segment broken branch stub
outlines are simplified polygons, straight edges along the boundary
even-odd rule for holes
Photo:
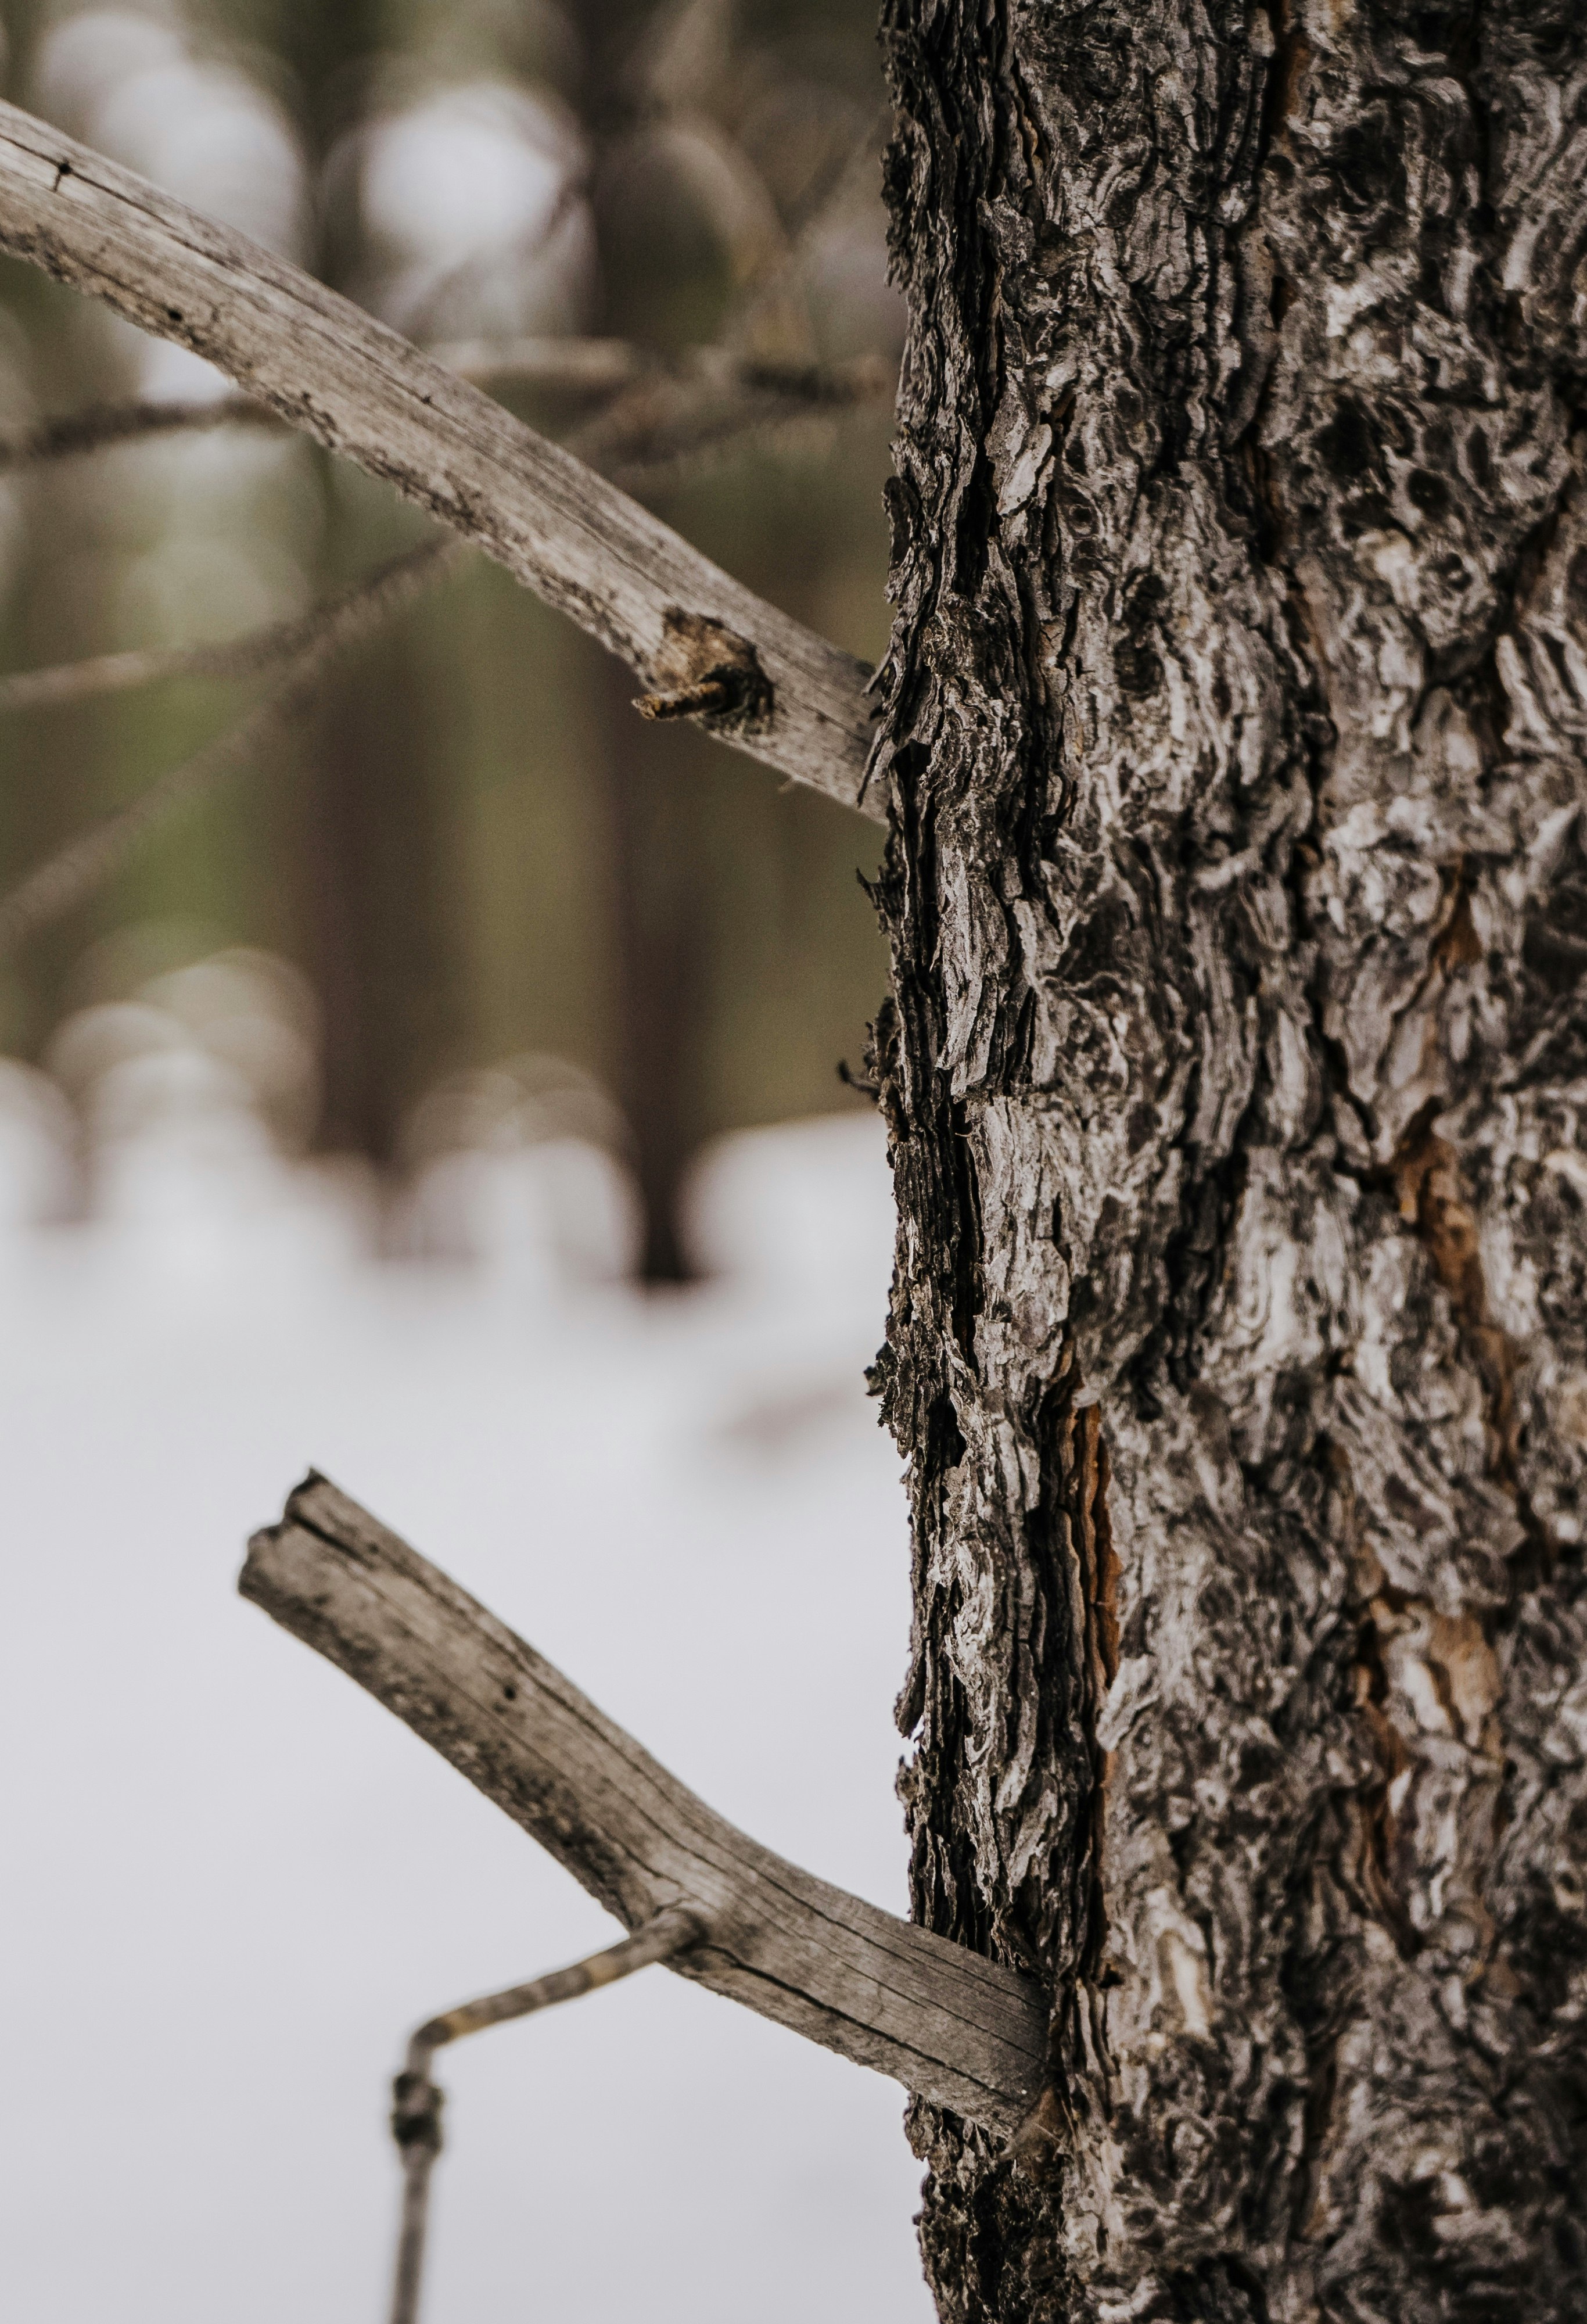
[[[324,1479],[313,1474],[290,1498],[282,1521],[254,1536],[239,1585],[244,1595],[357,1681],[542,1844],[631,1931],[673,1907],[698,1913],[708,1934],[670,1967],[995,2133],[1012,2134],[1029,2116],[1045,2084],[1048,2001],[1034,1982],[833,1886],[767,1850],[710,1809],[484,1608]]]
[[[197,351],[262,405],[431,512],[629,662],[648,684],[666,686],[667,613],[680,607],[752,647],[764,682],[763,715],[719,719],[713,731],[796,781],[817,788],[879,821],[885,810],[864,794],[871,726],[864,666],[743,587],[614,485],[359,309],[242,235],[197,213],[26,113],[0,104],[0,247],[102,301],[142,328]]]
[[[772,694],[752,641],[678,607],[669,607],[663,614],[664,643],[655,660],[656,681],[653,689],[637,698],[634,706],[647,720],[665,720],[691,715],[709,716],[714,733],[752,732],[772,714]]]

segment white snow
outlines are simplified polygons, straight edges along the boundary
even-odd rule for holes
[[[406,2031],[435,2009],[572,1959],[619,1932],[560,1869],[384,1711],[233,1594],[245,1537],[313,1462],[474,1590],[724,1812],[820,1873],[901,1911],[905,1867],[890,1709],[908,1637],[906,1526],[896,1461],[860,1380],[881,1333],[891,1229],[877,1126],[849,1118],[736,1140],[700,1179],[698,1236],[724,1271],[697,1293],[647,1301],[600,1277],[590,1247],[625,1232],[609,1164],[567,1141],[455,1169],[488,1255],[473,1264],[369,1258],[350,1192],[281,1159],[226,1074],[175,1074],[159,1043],[160,1074],[102,1113],[87,1219],[39,1223],[64,1113],[40,1076],[0,1073],[0,1365],[4,1365],[3,1929],[6,2007],[0,2301],[23,2324],[380,2324],[398,2195],[384,2109]],[[446,2053],[448,2146],[438,2172],[426,2324],[526,2319],[927,2324],[911,2223],[918,2185],[896,2088],[654,1968],[621,1987]]]

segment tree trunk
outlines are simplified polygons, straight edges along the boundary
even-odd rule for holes
[[[387,1178],[403,1168],[402,1125],[428,1082],[456,1065],[463,1046],[457,933],[446,880],[446,816],[433,774],[411,620],[399,633],[379,639],[336,675],[309,730],[312,759],[308,839],[303,852],[310,966],[324,1016],[324,1097],[316,1140],[325,1151],[362,1156]],[[335,510],[336,479],[327,477],[331,537],[355,530]]]
[[[457,944],[443,876],[444,822],[413,676],[412,636],[378,641],[332,679],[308,731],[310,759],[302,901],[309,969],[322,1008],[324,1096],[316,1140],[325,1151],[364,1156],[385,1179],[401,1171],[403,1120],[429,1081],[455,1063],[458,1050]],[[355,89],[354,74],[379,52],[384,18],[374,0],[285,0],[281,42],[305,98],[303,127],[322,212],[315,271],[322,281],[337,281],[336,242],[323,201],[325,167]],[[318,577],[325,589],[346,586],[369,558],[364,525],[348,510],[328,462],[322,466],[327,536]]]
[[[897,263],[912,306],[893,493],[896,618],[881,743],[895,816],[882,895],[896,973],[876,1040],[901,1220],[892,1316],[878,1377],[912,1480],[917,1629],[902,1716],[917,1917],[1053,1985],[1052,2087],[1012,2155],[918,2103],[927,2269],[945,2319],[1575,2319],[1587,2314],[1587,1719],[1580,1503],[1587,1379],[1584,968],[1587,964],[1587,529],[1576,426],[1587,366],[1587,27],[1575,0],[1450,6],[1299,0],[1269,14],[1211,0],[889,0],[883,30],[901,121],[888,168]]]
[[[706,1028],[704,992],[709,864],[687,741],[665,728],[648,731],[634,714],[632,675],[609,656],[602,670],[598,745],[608,813],[613,962],[618,999],[616,1093],[630,1135],[629,1155],[641,1217],[637,1277],[648,1285],[687,1284],[696,1273],[683,1231],[681,1198],[687,1169],[698,1139],[698,1079]]]

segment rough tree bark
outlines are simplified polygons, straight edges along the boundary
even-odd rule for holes
[[[1587,23],[1576,1],[888,0],[883,32],[901,120],[888,167],[897,267],[912,305],[893,498],[897,625],[884,687],[895,827],[881,893],[896,979],[876,1039],[900,1211],[893,1314],[877,1379],[911,1472],[917,1615],[903,1721],[918,1917],[1054,1985],[1046,2159],[1020,2170],[989,2136],[917,2102],[926,2264],[944,2319],[1579,2319],[1587,2313],[1587,1694],[1580,1535],[1587,1353],[1582,969],[1587,968],[1587,521],[1580,430],[1587,392]]]

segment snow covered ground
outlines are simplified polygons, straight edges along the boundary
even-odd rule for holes
[[[905,1517],[895,1459],[860,1380],[881,1334],[891,1228],[877,1125],[850,1117],[736,1140],[701,1178],[698,1232],[719,1273],[697,1292],[643,1301],[607,1278],[625,1228],[622,1186],[595,1149],[564,1140],[447,1161],[440,1192],[485,1254],[473,1262],[372,1259],[350,1193],[277,1158],[247,1104],[144,1028],[131,1065],[165,1095],[102,1114],[92,1200],[78,1222],[29,1222],[62,1175],[51,1087],[0,1068],[0,1367],[4,1368],[3,1928],[7,2040],[0,2135],[0,2304],[23,2324],[380,2324],[398,2194],[384,2110],[406,2031],[438,2007],[540,1972],[619,1933],[569,1878],[395,1720],[233,1593],[245,1540],[311,1462],[374,1508],[527,1637],[714,1804],[775,1848],[895,1910],[905,1904],[891,1698],[903,1671],[908,1619]],[[927,2324],[911,2223],[919,2174],[900,2130],[902,2092],[658,1969],[620,1987],[446,2053],[449,2146],[438,2172],[426,2324],[527,2319]]]

